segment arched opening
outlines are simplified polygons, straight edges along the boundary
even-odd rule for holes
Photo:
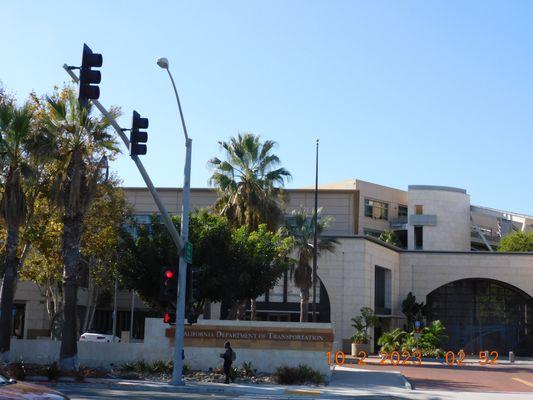
[[[427,297],[427,310],[428,322],[435,320],[440,320],[446,328],[446,337],[443,344],[443,349],[456,351],[463,348],[466,353],[476,353],[486,350],[497,350],[501,355],[513,350],[517,355],[533,355],[533,298],[521,290],[511,285],[499,281],[488,279],[474,278],[455,281],[442,286],[431,292]]]

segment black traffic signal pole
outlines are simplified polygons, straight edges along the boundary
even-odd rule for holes
[[[177,248],[179,254],[181,254],[184,246],[180,236],[175,227],[150,178],[140,159],[137,155],[132,155],[131,157],[135,163],[153,198],[158,208],[164,223],[172,238]],[[94,99],[91,100],[96,107],[109,121],[127,148],[130,149],[130,141],[116,121],[103,105],[102,106],[98,100]],[[75,83],[79,83],[79,79],[74,72],[70,69],[68,65],[64,63],[63,67]]]

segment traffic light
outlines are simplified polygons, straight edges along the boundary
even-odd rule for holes
[[[163,267],[161,270],[161,276],[160,281],[161,285],[160,290],[160,300],[167,302],[175,302],[177,297],[178,281],[178,270],[174,267]]]
[[[196,268],[189,265],[188,269],[187,296],[187,303],[197,303],[200,299],[202,274],[199,268]]]
[[[101,67],[103,62],[103,58],[101,54],[95,53],[84,43],[82,58],[82,64],[80,68],[79,83],[79,101],[83,104],[87,104],[89,99],[98,99],[100,95],[99,87],[95,84],[101,83],[101,72],[93,70],[91,69],[95,67]]]
[[[147,132],[143,131],[140,131],[140,129],[147,129],[149,125],[149,121],[148,118],[142,118],[138,112],[133,111],[132,124],[130,135],[130,156],[137,155],[145,155],[147,152],[147,147],[145,143],[147,142],[148,136]]]
[[[163,315],[163,322],[167,324],[172,325],[176,323],[176,316],[175,311],[166,309]]]

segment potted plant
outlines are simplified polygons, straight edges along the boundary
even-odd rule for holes
[[[360,308],[361,315],[352,318],[352,326],[355,330],[355,332],[351,338],[352,339],[351,350],[351,356],[357,356],[358,351],[364,351],[369,354],[369,345],[370,337],[369,330],[371,327],[375,327],[379,325],[379,319],[371,308],[367,307]]]

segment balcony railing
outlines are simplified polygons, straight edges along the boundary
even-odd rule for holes
[[[408,222],[408,217],[406,216],[399,216],[401,217],[393,218],[390,220],[390,224],[391,228],[397,228],[402,227],[402,226],[407,224]]]

